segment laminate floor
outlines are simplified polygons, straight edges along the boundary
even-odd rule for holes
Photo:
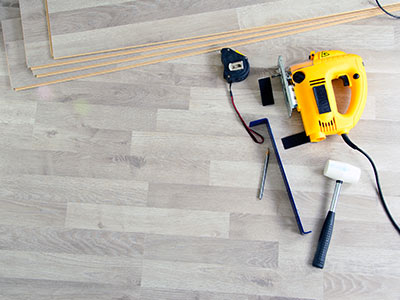
[[[50,22],[51,37],[53,46],[53,53],[56,58],[119,48],[149,43],[182,38],[237,29],[236,8],[250,6],[271,1],[272,0],[228,0],[217,1],[207,0],[196,1],[188,0],[172,0],[167,3],[158,0],[142,1],[104,1],[88,3],[83,8],[78,1],[72,1],[66,4],[62,1],[50,0],[48,4],[48,14]],[[87,46],[80,42],[83,36],[88,42]],[[64,47],[65,43],[69,43],[69,47]],[[86,22],[89,17],[92,22]],[[108,43],[104,43],[106,36]]]
[[[394,217],[400,216],[400,198],[398,193],[400,125],[399,109],[400,77],[400,22],[384,16],[240,48],[249,58],[253,70],[248,79],[233,86],[236,102],[246,121],[268,117],[275,133],[305,229],[314,231],[303,237],[298,232],[275,158],[271,157],[264,200],[258,202],[257,194],[265,150],[271,144],[257,145],[249,138],[232,110],[222,72],[219,54],[215,53],[19,92],[11,91],[3,41],[0,50],[0,300],[37,299],[164,300],[227,299],[231,300],[314,299],[399,299],[400,259],[399,238],[387,219],[377,197],[371,168],[363,157],[346,146],[339,137],[285,151],[280,146],[279,138],[303,130],[298,112],[289,120],[277,77],[273,82],[276,104],[270,107],[261,107],[257,79],[271,72],[280,53],[289,64],[303,61],[311,50],[337,49],[362,55],[367,71],[369,90],[367,105],[361,120],[350,133],[350,137],[374,158],[379,169],[383,190]],[[327,158],[353,163],[362,169],[360,183],[344,186],[338,204],[334,233],[325,268],[321,270],[313,268],[311,264],[321,226],[333,192],[334,182],[321,174]],[[253,26],[261,23],[264,10],[271,10],[269,3],[250,9],[238,10],[237,21],[240,26]],[[11,1],[0,1],[2,18],[14,18],[16,5]],[[299,8],[291,1],[279,1],[289,7],[288,14],[297,15]],[[265,128],[258,129],[266,137]]]

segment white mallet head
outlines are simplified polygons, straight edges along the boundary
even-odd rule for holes
[[[358,168],[349,164],[337,161],[332,160],[328,160],[325,166],[324,171],[324,175],[332,179],[342,181],[346,183],[354,183],[358,182],[359,178],[360,178],[361,170]]]

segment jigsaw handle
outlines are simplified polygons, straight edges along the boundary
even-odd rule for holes
[[[336,117],[340,130],[339,130],[338,134],[345,134],[349,133],[350,129],[354,127],[359,120],[364,110],[367,98],[367,79],[365,70],[362,59],[360,56],[352,54],[348,54],[342,60],[338,67],[331,76],[331,78],[328,82],[333,82],[330,80],[335,79],[344,78],[344,80],[349,86],[351,90],[351,99],[347,111],[343,114],[337,112]],[[332,91],[333,93],[333,88],[331,85]]]
[[[310,61],[290,67],[291,78],[294,83],[295,98],[297,101],[297,109],[301,114],[306,134],[309,138],[311,142],[318,142],[324,140],[327,135],[340,134],[338,135],[347,134],[353,128],[360,119],[366,103],[367,95],[367,79],[365,70],[361,56],[336,50],[329,51],[311,52]],[[345,86],[348,86],[351,90],[351,98],[346,112],[342,113],[338,111],[337,103],[332,80],[342,79]]]

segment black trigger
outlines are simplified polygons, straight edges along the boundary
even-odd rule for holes
[[[343,82],[344,86],[348,86],[350,85],[349,80],[347,76],[348,75],[344,75],[339,77]]]

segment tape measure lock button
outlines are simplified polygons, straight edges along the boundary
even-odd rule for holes
[[[230,63],[228,66],[228,67],[230,71],[236,71],[243,70],[244,68],[244,62],[242,61],[237,61],[239,62]]]

